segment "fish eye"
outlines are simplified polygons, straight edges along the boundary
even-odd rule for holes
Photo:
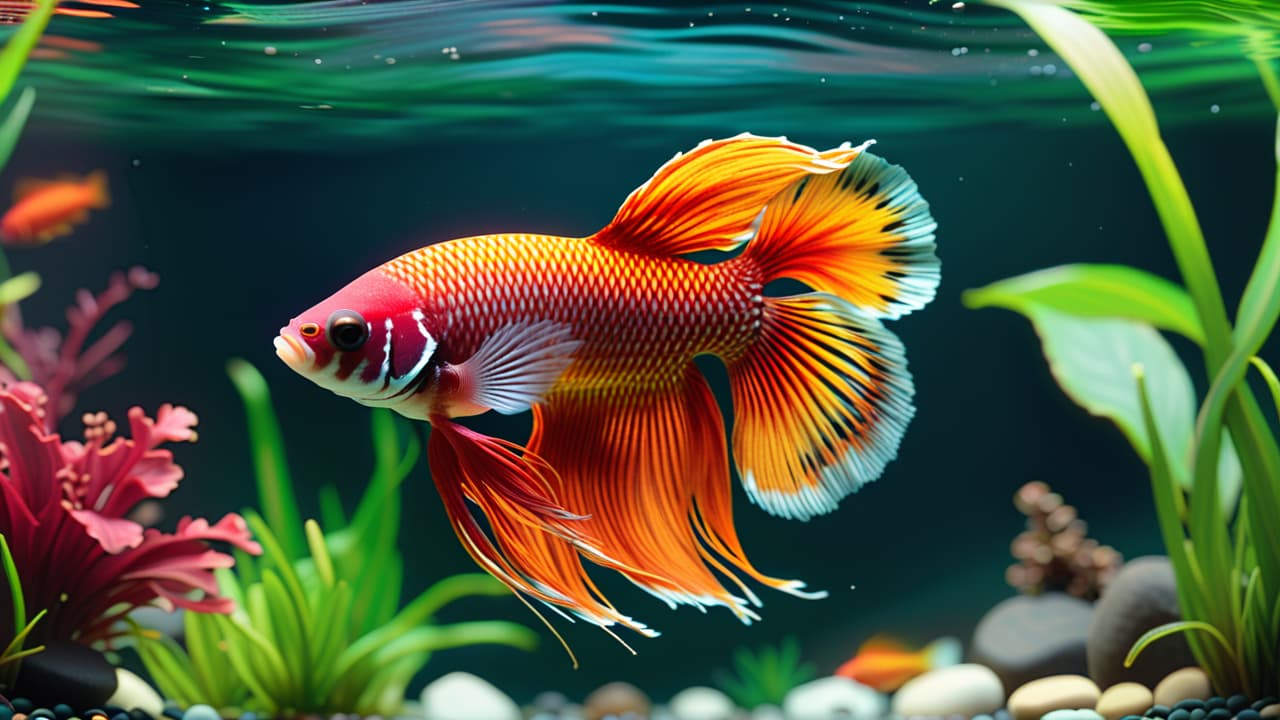
[[[330,343],[339,350],[347,352],[358,350],[368,338],[369,334],[368,325],[363,317],[356,311],[343,309],[334,311],[330,316],[327,323],[327,331]]]
[[[315,323],[305,323],[300,326],[299,331],[302,336],[308,338],[313,338],[319,335],[320,331],[319,325]]]

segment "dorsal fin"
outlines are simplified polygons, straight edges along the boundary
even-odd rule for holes
[[[707,250],[729,250],[740,244],[765,206],[779,191],[808,174],[827,174],[847,167],[865,146],[843,146],[822,152],[783,139],[743,134],[731,138],[704,142],[688,153],[679,154],[656,171],[653,177],[630,194],[611,223],[594,236],[595,241],[609,246],[658,255],[678,255]]]

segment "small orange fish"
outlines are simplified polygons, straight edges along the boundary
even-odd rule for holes
[[[962,649],[960,642],[956,638],[946,637],[936,640],[921,650],[912,651],[895,639],[885,636],[876,636],[865,642],[853,658],[841,665],[833,674],[848,678],[881,692],[894,692],[909,680],[933,668],[957,664],[961,661]]]
[[[86,222],[90,209],[106,209],[110,203],[106,172],[98,169],[83,178],[65,177],[51,180],[39,179],[22,179],[15,186],[14,204],[0,220],[0,237],[8,245],[33,245],[44,244],[57,237],[71,233],[74,225]]]

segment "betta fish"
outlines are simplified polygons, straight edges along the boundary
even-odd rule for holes
[[[16,184],[14,205],[0,219],[0,236],[7,245],[33,245],[44,244],[57,237],[71,233],[74,225],[85,222],[91,209],[106,209],[110,204],[106,173],[99,169],[82,178],[66,177],[52,180],[38,179],[23,179]]]
[[[897,690],[909,680],[931,669],[957,664],[961,661],[962,649],[959,640],[949,637],[940,638],[922,649],[913,651],[894,639],[884,636],[878,636],[870,639],[861,646],[853,658],[843,664],[835,671],[835,675],[848,678],[881,692],[892,692]]]
[[[678,154],[628,196],[610,224],[587,238],[511,233],[467,237],[421,247],[371,270],[290,321],[275,340],[277,355],[294,371],[339,395],[430,423],[427,463],[453,529],[474,561],[519,594],[607,629],[615,624],[649,636],[657,633],[615,608],[587,574],[584,560],[615,570],[668,605],[723,606],[749,624],[761,603],[744,578],[802,597],[823,597],[797,581],[766,576],[747,559],[733,521],[730,457],[751,500],[774,515],[802,520],[834,510],[841,499],[877,477],[896,454],[914,406],[902,343],[881,324],[929,303],[939,280],[933,218],[906,171],[848,143],[822,152],[787,140],[743,134]],[[479,433],[458,420],[490,411],[532,414],[532,434],[524,444]],[[733,437],[727,438],[721,410],[694,358],[714,355],[726,365],[732,398]],[[804,283],[812,292],[782,296],[770,291],[783,278]],[[689,254],[741,249],[712,263]]]

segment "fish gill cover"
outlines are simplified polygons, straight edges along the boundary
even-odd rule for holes
[[[425,136],[480,137],[497,129],[508,135],[568,131],[580,133],[603,122],[636,128],[791,127],[855,112],[864,123],[903,130],[936,130],[983,123],[1099,122],[1101,118],[1065,65],[1010,13],[964,3],[894,2],[706,3],[582,3],[521,0],[321,0],[309,2],[185,2],[142,0],[110,6],[111,17],[63,17],[28,67],[28,80],[43,93],[35,114],[41,127],[190,148],[254,145],[316,152],[339,151]],[[1135,37],[1124,47],[1150,87],[1172,105],[1161,113],[1167,123],[1201,114],[1213,103],[1254,118],[1269,109],[1255,91],[1254,68],[1241,59],[1236,42],[1193,29],[1161,37],[1158,49]]]

